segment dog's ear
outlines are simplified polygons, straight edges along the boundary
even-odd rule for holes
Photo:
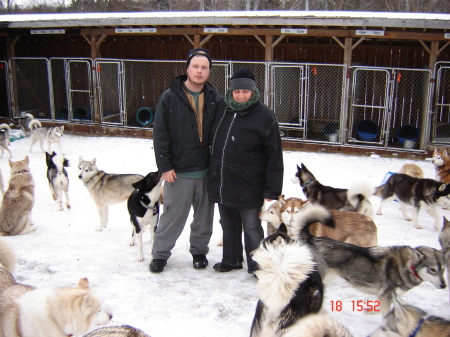
[[[24,162],[27,164],[29,164],[29,158],[27,155],[24,159]]]
[[[133,188],[138,189],[142,188],[143,186],[144,180],[146,179],[142,179],[132,184]]]
[[[83,163],[83,159],[81,155],[79,158],[79,163],[80,165],[82,161]]]
[[[78,283],[77,286],[78,287],[85,288],[89,288],[89,283],[88,278],[81,278]]]
[[[280,232],[287,234],[287,228],[285,224],[283,223],[281,223],[277,231]]]
[[[283,207],[283,206],[286,202],[286,198],[285,200],[284,195],[283,195],[279,197],[278,200],[278,201],[280,208]]]
[[[445,190],[446,188],[446,184],[445,183],[441,185],[440,186],[438,190],[441,192]]]
[[[91,162],[94,166],[96,163],[96,158],[93,158],[91,161]]]

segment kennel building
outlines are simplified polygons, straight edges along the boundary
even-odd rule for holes
[[[210,82],[223,93],[228,87],[228,81],[233,71],[241,67],[249,67],[255,72],[258,87],[266,103],[276,114],[285,146],[296,148],[327,149],[364,152],[372,149],[410,153],[425,153],[435,146],[450,146],[450,14],[304,11],[250,11],[224,12],[164,12],[0,15],[0,115],[1,119],[22,118],[29,112],[47,124],[64,124],[68,131],[114,135],[151,137],[154,111],[158,98],[173,79],[184,71],[186,54],[189,49],[200,47],[209,49],[214,59]]]

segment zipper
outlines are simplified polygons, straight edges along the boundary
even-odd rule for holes
[[[228,142],[231,129],[234,123],[235,118],[237,114],[235,113],[234,112],[233,118],[231,122],[226,136],[225,141],[222,152],[221,168],[220,172],[220,194],[219,192],[220,198],[220,203],[223,204],[223,198],[222,194],[223,184],[224,179],[223,178],[223,172],[224,164],[225,150]]]

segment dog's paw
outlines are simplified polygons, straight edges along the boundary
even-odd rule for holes
[[[95,231],[97,231],[99,232],[103,230],[103,227],[99,226],[101,227],[97,227],[96,226]]]
[[[67,209],[71,209],[71,205],[69,204],[67,204],[66,207]]]
[[[379,211],[377,211],[376,213],[377,215],[381,215],[383,214]]]
[[[140,256],[138,258],[139,263],[140,262],[144,261],[144,257]]]
[[[405,217],[406,222],[407,221],[411,221],[411,218],[409,217]]]
[[[420,225],[416,224],[415,223],[414,228],[418,229],[422,229],[422,227]]]

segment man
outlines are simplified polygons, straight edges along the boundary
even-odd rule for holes
[[[154,150],[158,169],[165,181],[164,190],[164,210],[161,216],[155,235],[152,253],[153,258],[148,269],[154,273],[162,272],[177,240],[181,235],[192,205],[194,213],[190,236],[190,252],[193,257],[193,268],[202,269],[209,265],[206,256],[209,250],[208,246],[212,233],[214,205],[209,202],[206,187],[206,175],[209,163],[209,135],[215,116],[219,101],[224,97],[206,81],[210,74],[211,58],[208,50],[198,48],[188,52],[186,74],[176,78],[161,96],[157,105],[153,130]]]

